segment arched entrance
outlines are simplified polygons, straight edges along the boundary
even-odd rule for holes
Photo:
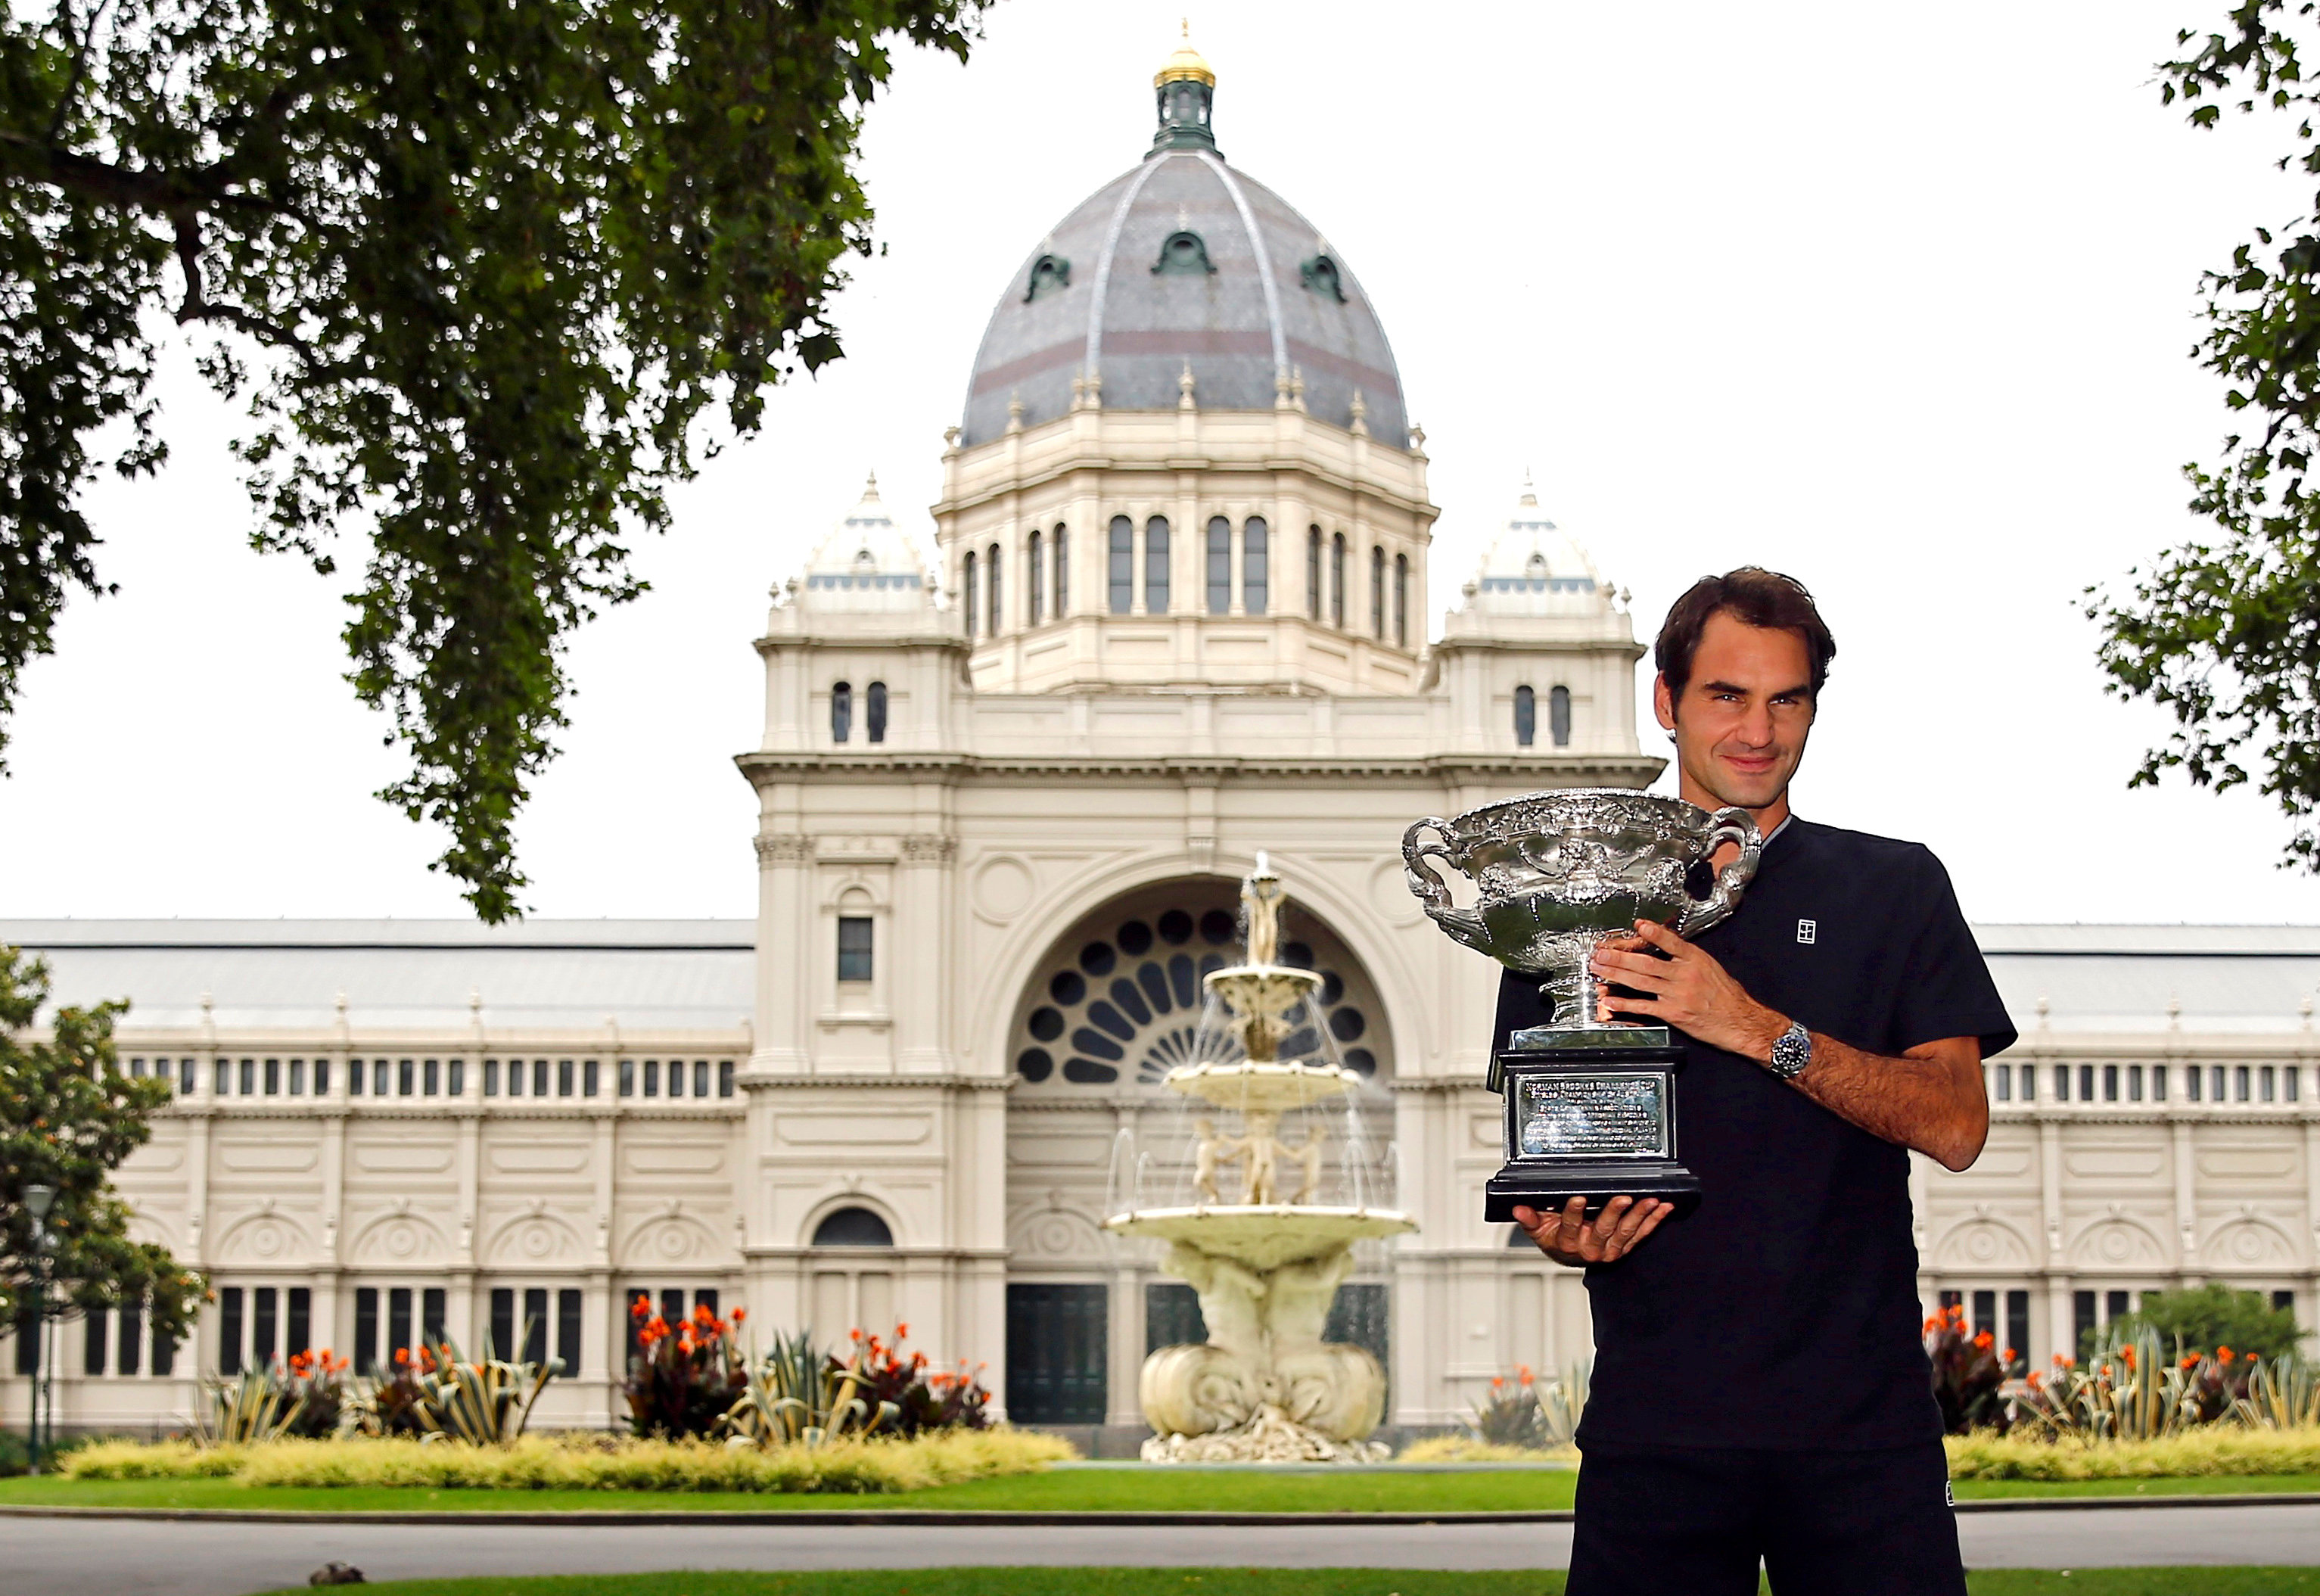
[[[1124,1130],[1146,1165],[1147,1183],[1165,1188],[1189,1149],[1183,1101],[1158,1084],[1170,1068],[1192,1058],[1205,997],[1201,977],[1241,959],[1237,882],[1197,876],[1137,889],[1085,916],[1054,940],[1016,1002],[1008,1053],[1016,1078],[1008,1106],[1008,1412],[1014,1421],[1047,1425],[1141,1427],[1136,1389],[1143,1357],[1158,1347],[1201,1337],[1191,1288],[1162,1276],[1149,1244],[1119,1241],[1100,1229],[1108,1207],[1128,1198],[1112,1191],[1115,1145]],[[1299,902],[1291,878],[1282,958],[1323,974],[1321,999],[1307,1022],[1328,1029],[1345,1065],[1373,1080],[1359,1109],[1375,1147],[1391,1139],[1392,1037],[1375,984],[1340,937]],[[1382,1251],[1340,1293],[1332,1335],[1365,1345],[1387,1362],[1387,1293]]]

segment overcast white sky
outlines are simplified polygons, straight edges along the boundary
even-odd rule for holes
[[[2281,131],[2258,119],[2202,136],[2159,104],[2152,72],[2180,25],[2212,26],[2224,0],[1940,6],[1516,4],[1452,8],[1243,1],[1191,17],[1220,79],[1217,127],[1226,156],[1298,204],[1353,265],[1382,313],[1434,463],[1436,594],[1454,597],[1528,467],[1545,506],[1634,596],[1645,636],[1690,577],[1751,560],[1797,573],[1820,595],[1842,648],[1795,802],[1810,817],[1931,843],[1976,920],[2320,920],[2320,883],[2274,868],[2286,822],[2250,795],[2124,789],[2155,717],[2103,696],[2077,594],[2195,531],[2178,471],[2225,430],[2216,385],[2189,360],[2197,275],[2297,198],[2270,167]],[[653,593],[594,627],[576,648],[573,724],[520,832],[536,916],[746,915],[754,911],[753,802],[730,757],[754,740],[766,587],[793,570],[875,467],[891,503],[921,529],[984,318],[1031,242],[1147,144],[1151,71],[1174,43],[1181,5],[1003,0],[972,63],[908,57],[868,122],[866,175],[887,255],[860,265],[840,310],[848,360],[772,400],[766,428],[676,496],[676,532],[639,550]],[[441,840],[369,797],[398,767],[340,678],[339,599],[297,561],[250,551],[248,509],[222,445],[237,419],[206,394],[180,350],[162,391],[176,460],[156,483],[100,485],[91,499],[116,598],[72,603],[54,657],[28,672],[0,805],[8,915],[315,916],[462,914],[453,885],[425,869]]]

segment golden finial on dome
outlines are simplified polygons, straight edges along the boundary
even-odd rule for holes
[[[1156,88],[1174,81],[1196,81],[1212,89],[1217,84],[1214,72],[1206,60],[1189,41],[1189,19],[1183,19],[1182,25],[1182,42],[1155,75],[1153,85]]]

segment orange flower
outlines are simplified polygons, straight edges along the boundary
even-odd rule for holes
[[[2196,1355],[2189,1355],[2180,1359],[2180,1367],[2187,1371],[2195,1368],[2201,1359]]]
[[[632,1317],[641,1319],[651,1312],[650,1300],[648,1294],[640,1293],[634,1299],[630,1310]]]
[[[864,1340],[864,1333],[857,1328],[849,1331],[849,1338],[852,1341],[858,1342]]]
[[[907,1339],[909,1333],[909,1328],[906,1322],[898,1322],[895,1330],[895,1337],[897,1341]]]
[[[1493,1376],[1491,1381],[1491,1386],[1494,1391],[1504,1387],[1505,1382],[1504,1378],[1500,1376]]]
[[[2008,1347],[2002,1350],[1999,1357],[2004,1364],[2010,1365],[2016,1361],[2017,1354],[2016,1348]]]
[[[1994,1338],[1991,1332],[1986,1330],[1977,1334],[1973,1339],[1973,1343],[1978,1348],[1988,1349],[1994,1345]]]
[[[2218,1347],[2216,1356],[2219,1363],[2225,1365],[2228,1365],[2235,1360],[2235,1354],[2226,1346]]]
[[[731,1322],[737,1326],[742,1322],[746,1316],[746,1308],[738,1305],[733,1310],[730,1316]]]
[[[1923,1333],[1929,1335],[1935,1333],[1942,1328],[1943,1321],[1940,1316],[1936,1315],[1926,1319],[1924,1322]]]
[[[2132,1371],[2135,1366],[2135,1349],[2131,1345],[2120,1347],[2121,1356],[2127,1368]]]
[[[2035,1391],[2042,1388],[2044,1383],[2043,1374],[2038,1371],[2033,1370],[2027,1374],[2025,1383],[2031,1389]]]
[[[398,1347],[394,1353],[394,1361],[397,1366],[405,1366],[411,1362],[409,1349]]]

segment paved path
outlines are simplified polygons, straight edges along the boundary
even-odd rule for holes
[[[81,1596],[168,1592],[175,1596],[235,1596],[297,1585],[325,1561],[346,1560],[372,1579],[697,1568],[789,1570],[980,1564],[1366,1566],[1455,1569],[1560,1567],[1568,1555],[1568,1524],[1362,1525],[1226,1527],[886,1527],[718,1525],[705,1513],[698,1526],[564,1528],[465,1523],[451,1516],[433,1526],[0,1518],[0,1565],[8,1596]],[[2320,1565],[2320,1504],[1968,1513],[1959,1519],[1970,1566],[2075,1567],[2207,1564]]]

